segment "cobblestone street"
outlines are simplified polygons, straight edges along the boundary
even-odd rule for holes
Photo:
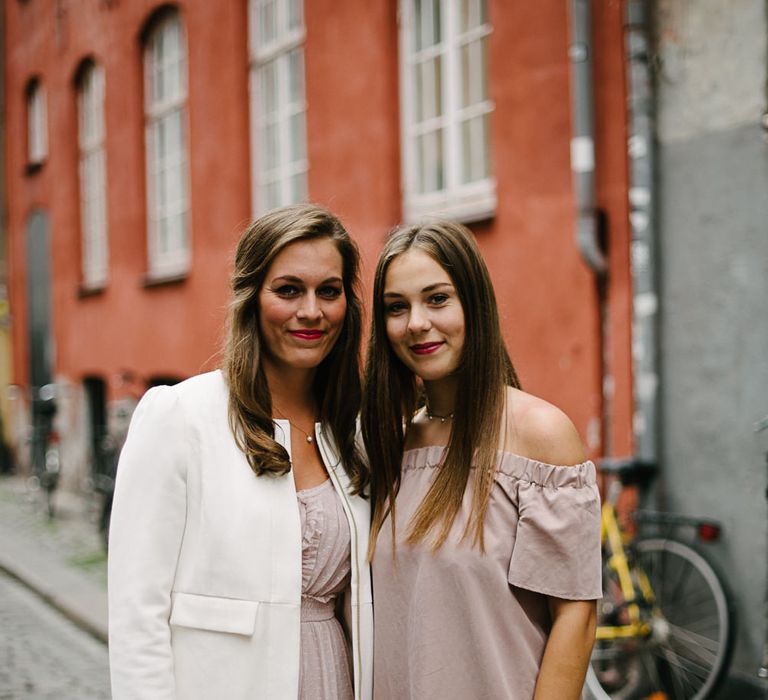
[[[0,700],[92,700],[109,698],[108,658],[105,646],[81,630],[16,581],[0,572]]]

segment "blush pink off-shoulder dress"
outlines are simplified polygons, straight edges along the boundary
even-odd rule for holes
[[[316,487],[297,491],[302,530],[302,580],[299,700],[353,700],[353,691],[349,643],[342,627],[335,614],[336,598],[350,583],[350,535],[348,523],[338,495],[329,479]]]
[[[372,566],[375,602],[374,635],[374,697],[378,700],[532,700],[539,669],[551,625],[547,596],[586,600],[601,598],[600,512],[594,465],[590,462],[561,468],[509,453],[501,453],[485,520],[485,552],[461,539],[471,508],[471,488],[466,489],[463,504],[444,545],[434,554],[426,541],[412,547],[404,543],[411,518],[435,477],[444,447],[425,447],[405,452],[400,490],[396,500],[397,556],[393,561],[390,520],[385,521],[379,534]]]

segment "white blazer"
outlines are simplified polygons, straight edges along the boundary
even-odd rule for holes
[[[228,421],[228,391],[220,371],[199,375],[172,387],[156,387],[147,392],[136,408],[120,460],[110,532],[109,573],[109,640],[113,700],[296,700],[298,693],[302,565],[300,520],[293,475],[256,477],[233,438]],[[369,528],[369,503],[348,493],[350,484],[329,432],[320,423],[316,427],[317,443],[325,466],[340,497],[350,526],[352,554],[348,628],[352,638],[355,700],[370,700],[372,693],[372,656],[373,636],[371,582],[366,557]],[[290,452],[290,424],[277,420],[276,440]]]

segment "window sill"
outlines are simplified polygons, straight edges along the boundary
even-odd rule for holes
[[[107,285],[106,283],[93,284],[81,283],[78,289],[77,296],[81,299],[91,297],[99,296],[105,292]]]
[[[28,162],[25,166],[24,173],[28,176],[34,175],[42,169],[45,162],[44,160],[40,160],[42,161]]]
[[[143,280],[142,285],[145,288],[152,288],[180,284],[186,281],[188,277],[188,272],[164,273],[155,273],[147,272]]]
[[[473,223],[489,220],[495,216],[497,204],[495,182],[487,181],[474,186],[452,191],[447,190],[425,195],[406,196],[403,202],[403,216],[405,223],[416,223],[431,218],[448,219],[462,223]]]

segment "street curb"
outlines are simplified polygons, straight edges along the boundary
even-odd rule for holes
[[[49,586],[39,580],[35,580],[35,576],[29,572],[21,573],[16,569],[8,567],[0,555],[0,571],[22,584],[45,602],[57,610],[79,628],[106,645],[108,641],[108,633],[107,626],[102,624],[90,611],[84,611],[77,605],[72,605],[64,598],[51,591]]]
[[[0,570],[23,585],[81,629],[102,643],[106,643],[108,638],[107,612],[108,608],[106,586],[79,568],[69,558],[78,554],[77,548],[70,547],[69,542],[61,541],[32,526],[25,508],[21,508],[12,481],[2,481],[0,491],[4,497],[11,496],[7,500],[7,508],[0,508]],[[63,519],[60,524],[63,529],[69,526]],[[0,506],[6,506],[5,497]]]

